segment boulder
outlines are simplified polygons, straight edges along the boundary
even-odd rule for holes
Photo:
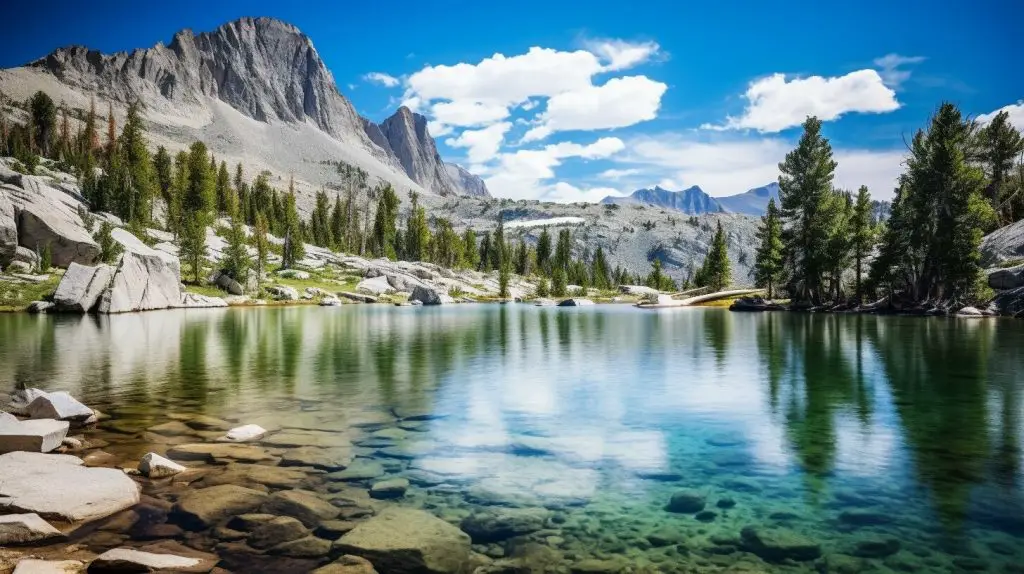
[[[277,516],[254,528],[248,538],[248,544],[254,548],[265,549],[287,542],[303,538],[309,535],[307,528],[297,519],[284,516]]]
[[[46,394],[43,390],[35,388],[27,388],[17,390],[12,394],[9,405],[10,412],[16,415],[23,416],[29,416],[28,407],[35,399]]]
[[[424,305],[436,305],[453,303],[454,301],[449,295],[436,288],[416,285],[413,289],[412,293],[409,298],[410,302],[418,301]]]
[[[18,241],[20,245],[33,251],[47,245],[51,248],[53,266],[66,267],[73,262],[90,265],[98,259],[100,252],[99,246],[84,226],[68,195],[45,184],[41,178],[33,176],[22,176],[22,190],[4,186],[4,190],[10,190],[17,223]]]
[[[701,493],[689,490],[684,490],[673,494],[666,508],[667,512],[690,514],[697,513],[704,509],[706,503],[705,496]]]
[[[260,425],[250,424],[230,429],[225,436],[218,439],[227,442],[247,442],[259,440],[269,432]]]
[[[594,305],[594,302],[588,299],[582,298],[571,298],[562,301],[557,305],[560,307],[570,307],[587,306]]]
[[[418,287],[430,289],[430,286],[423,281],[411,275],[400,273],[387,273],[386,276],[388,283],[395,289],[399,291],[413,291]]]
[[[79,574],[85,571],[85,563],[75,560],[65,560],[55,561],[31,559],[22,559],[17,564],[12,574]]]
[[[26,311],[31,314],[35,314],[46,313],[54,309],[54,303],[47,301],[33,301],[27,306]]]
[[[522,508],[495,508],[476,512],[465,518],[461,523],[461,529],[470,535],[474,544],[486,544],[503,541],[507,539],[532,533],[544,528],[545,523],[550,513],[544,509]]]
[[[338,293],[339,296],[353,301],[364,303],[377,303],[378,300],[375,296],[343,291]]]
[[[186,467],[152,452],[143,456],[139,464],[138,469],[143,475],[152,478],[163,478],[170,477],[185,471]]]
[[[988,286],[994,289],[1001,290],[1015,289],[1024,286],[1024,265],[1014,267],[996,270],[988,275]]]
[[[35,251],[26,247],[18,246],[16,250],[12,263],[21,263],[25,271],[26,272],[30,272],[38,267],[39,261],[39,256]]]
[[[339,510],[314,492],[299,490],[287,490],[277,492],[270,496],[263,505],[261,511],[265,513],[294,517],[310,528],[315,527],[320,521],[334,519],[339,515]]]
[[[279,285],[266,286],[266,289],[273,299],[279,301],[295,301],[299,299],[299,294],[297,290],[289,286]]]
[[[184,556],[167,553],[157,553],[131,548],[116,548],[99,555],[90,565],[89,570],[90,574],[95,572],[99,573],[146,572],[210,572],[216,564],[217,559],[210,559],[204,560],[198,557]]]
[[[95,307],[104,291],[108,288],[114,273],[114,268],[108,265],[86,266],[72,262],[63,276],[53,296],[53,302],[57,311],[82,313],[90,311]]]
[[[955,314],[959,317],[983,317],[984,315],[980,310],[974,307],[969,306],[961,309]]]
[[[45,519],[72,522],[97,520],[114,514],[137,504],[140,498],[139,486],[121,470],[106,468],[90,468],[82,466],[83,461],[77,457],[23,452],[0,454],[0,513],[11,512],[36,513]]]
[[[232,295],[243,295],[245,291],[244,286],[233,278],[224,273],[219,273],[215,280],[215,284]]]
[[[99,313],[116,313],[173,308],[182,305],[180,266],[178,259],[163,252],[152,249],[123,229],[116,229],[111,233],[114,240],[122,246],[124,251],[114,273],[110,286],[103,294],[98,305]]]
[[[267,500],[268,495],[259,491],[233,485],[220,485],[185,493],[174,506],[171,514],[175,521],[190,529],[200,530],[212,527],[234,516],[250,512],[261,506]]]
[[[659,290],[645,286],[635,285],[620,285],[618,288],[621,293],[634,296],[651,296],[653,297],[659,295]]]
[[[0,419],[0,454],[22,451],[36,453],[44,453],[49,452],[61,446],[62,442],[66,436],[70,426],[68,422],[49,419],[29,420],[23,421],[4,419]]]
[[[470,539],[468,535],[452,525],[424,511],[406,508],[390,507],[362,523],[334,543],[334,551],[359,556],[368,560],[383,572],[417,572],[443,574],[464,572],[470,560]]]
[[[5,546],[29,544],[51,539],[63,537],[62,533],[40,517],[38,514],[31,513],[29,514],[22,514],[0,515],[0,547]]]
[[[314,536],[308,536],[295,540],[282,543],[274,546],[268,550],[268,554],[286,556],[296,558],[319,558],[328,555],[332,548],[331,542]]]
[[[341,300],[336,297],[332,295],[328,295],[323,297],[322,297],[319,303],[320,306],[341,306]]]
[[[328,479],[339,481],[350,481],[355,482],[373,480],[381,477],[385,474],[385,470],[380,462],[364,458],[360,458],[355,460],[348,466],[344,470],[327,475]]]
[[[94,416],[94,411],[77,400],[68,393],[63,391],[46,393],[36,398],[28,405],[27,412],[32,419],[53,419],[72,422],[82,422]]]
[[[367,560],[358,556],[344,555],[334,562],[313,571],[312,574],[377,574],[373,565]]]
[[[780,562],[786,560],[807,561],[817,559],[821,554],[821,548],[819,544],[803,535],[784,528],[764,528],[752,526],[747,526],[741,532],[741,539],[743,548],[767,561]]]
[[[397,292],[397,290],[391,286],[386,277],[379,276],[365,279],[359,282],[356,287],[356,291],[360,293],[366,293],[375,296]]]
[[[14,206],[4,194],[0,193],[0,269],[8,266],[14,259],[18,247],[17,224],[15,217]]]
[[[22,261],[12,261],[8,266],[7,264],[5,271],[9,274],[26,274],[31,273],[34,268],[35,267],[31,265]]]
[[[409,487],[409,480],[404,478],[396,478],[377,482],[373,484],[370,490],[370,497],[377,499],[391,499],[400,498],[404,496]]]

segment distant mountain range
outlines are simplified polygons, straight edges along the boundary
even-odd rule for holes
[[[691,215],[697,215],[711,213],[732,213],[755,216],[763,215],[771,198],[779,199],[779,183],[773,182],[767,185],[749,190],[739,194],[721,197],[711,197],[697,185],[680,191],[672,191],[659,187],[637,190],[627,197],[608,196],[600,201],[604,204],[646,204],[668,209],[673,209]]]

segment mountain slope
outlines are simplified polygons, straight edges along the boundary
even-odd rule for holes
[[[726,212],[757,216],[765,214],[769,200],[773,198],[779,203],[779,186],[777,182],[773,182],[768,185],[752,189],[740,194],[715,198]]]
[[[478,176],[470,172],[459,165],[445,162],[444,167],[450,179],[457,194],[462,195],[485,197],[491,197],[484,181]]]
[[[379,178],[394,184],[402,194],[408,189],[437,194],[452,194],[454,189],[424,122],[400,111],[382,125],[390,129],[370,129],[373,124],[358,115],[349,101],[343,96],[310,39],[292,24],[269,18],[242,18],[205,33],[177,32],[170,44],[106,55],[83,47],[62,48],[24,67],[0,70],[0,92],[22,101],[39,89],[74,109],[86,110],[93,98],[102,117],[110,103],[119,123],[129,102],[140,101],[152,143],[179,150],[195,140],[204,140],[219,159],[243,163],[250,176],[266,168],[283,180],[294,173],[300,184],[300,207],[310,204],[313,189],[337,182],[335,164],[340,161],[362,167],[371,175],[371,182]]]
[[[609,196],[604,198],[600,203],[607,204],[617,204],[644,203],[667,209],[673,209],[691,215],[710,213],[717,213],[723,211],[718,203],[696,185],[681,191],[671,191],[657,186],[652,189],[642,189],[634,191],[630,196],[624,198]]]

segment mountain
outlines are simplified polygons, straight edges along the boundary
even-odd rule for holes
[[[26,66],[0,70],[0,91],[14,100],[23,100],[39,89],[73,109],[86,110],[94,98],[100,115],[105,118],[108,104],[113,106],[115,119],[121,120],[129,102],[140,101],[152,144],[179,150],[197,139],[206,142],[218,159],[243,163],[250,177],[267,168],[282,180],[294,174],[300,185],[300,199],[311,200],[314,189],[337,182],[337,163],[342,162],[365,168],[373,181],[378,178],[394,184],[402,195],[406,189],[446,196],[457,188],[448,175],[422,117],[402,109],[378,126],[360,116],[340,90],[310,39],[292,24],[270,18],[244,18],[227,23],[210,32],[179,31],[168,45],[159,42],[151,48],[107,54],[79,46],[62,48]]]
[[[453,183],[455,190],[458,195],[462,195],[482,197],[491,197],[491,196],[483,180],[478,176],[458,165],[453,163],[445,163],[444,166],[450,179]]]
[[[708,213],[715,213],[723,211],[716,201],[704,192],[698,185],[681,191],[671,191],[657,186],[652,189],[643,189],[637,190],[627,197],[619,197],[609,196],[602,199],[601,204],[618,204],[641,203],[648,204],[664,208],[677,210],[692,215]]]
[[[772,182],[767,185],[749,190],[746,192],[734,195],[714,198],[726,212],[756,216],[760,216],[764,214],[770,199],[774,198],[779,204],[779,186],[777,182]]]
[[[681,191],[666,190],[660,187],[636,190],[631,195],[624,197],[608,196],[601,200],[601,204],[631,204],[640,203],[652,205],[666,209],[673,209],[691,215],[722,213],[734,213],[744,215],[759,216],[765,213],[769,199],[774,197],[778,202],[779,186],[774,182],[764,186],[752,189],[736,195],[720,197],[711,197],[696,185]]]

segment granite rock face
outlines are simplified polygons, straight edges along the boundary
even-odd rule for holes
[[[457,164],[445,162],[444,167],[455,191],[459,195],[464,195],[482,197],[491,197],[484,181],[478,176],[470,172]]]
[[[121,259],[115,270],[110,286],[101,296],[98,307],[100,313],[117,313],[171,308],[180,306],[182,301],[180,266],[178,259],[164,252],[155,250],[147,246],[128,232],[121,229],[115,229],[112,233],[113,237],[124,249]]]
[[[394,155],[407,175],[418,184],[438,195],[454,195],[456,191],[437,150],[435,142],[427,130],[427,121],[424,116],[414,113],[403,105],[391,116],[374,129],[366,125],[367,136],[372,140],[380,138],[375,134],[378,130],[388,145],[384,149]]]
[[[108,265],[87,266],[72,262],[63,276],[53,296],[54,307],[55,311],[86,313],[92,310],[97,304],[102,294],[109,286],[114,273],[114,268]]]

